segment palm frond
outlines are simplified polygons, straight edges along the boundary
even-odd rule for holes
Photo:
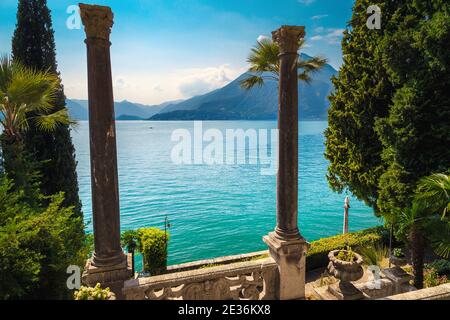
[[[65,108],[56,112],[46,115],[42,115],[34,117],[37,126],[40,130],[50,132],[54,131],[57,127],[57,126],[62,124],[65,125],[70,125],[74,123],[74,122],[70,120],[67,109]]]
[[[252,48],[247,60],[250,65],[248,71],[253,74],[253,75],[241,82],[241,88],[249,89],[257,85],[262,86],[265,79],[279,80],[280,62],[279,56],[280,50],[278,44],[270,39],[266,38],[256,42],[258,43]],[[327,59],[319,56],[306,60],[298,59],[297,66],[299,73],[298,80],[308,83],[312,80],[310,74],[318,71],[327,63]],[[306,40],[302,39],[299,42],[299,48],[302,48]]]
[[[433,211],[438,212],[444,217],[445,217],[450,209],[450,175],[447,175],[438,173],[424,178],[420,180],[416,194],[415,200],[422,203],[433,213]]]
[[[298,59],[297,64],[298,68],[304,72],[309,73],[314,73],[320,71],[321,68],[329,62],[326,58],[319,56],[315,56],[308,60]]]
[[[298,75],[298,79],[308,84],[310,84],[312,79],[311,79],[310,75],[306,72],[300,72]]]
[[[10,83],[12,77],[12,73],[11,62],[8,56],[3,54],[0,58],[0,89],[3,93],[7,91],[8,84]]]
[[[261,87],[262,86],[264,85],[264,79],[262,76],[254,75],[249,75],[248,77],[240,82],[240,86],[244,89],[248,90],[252,88],[257,85]]]
[[[51,110],[59,84],[57,76],[47,72],[40,72],[15,64],[13,67],[13,75],[7,89],[8,95],[13,104],[24,106],[26,112],[30,112],[34,111],[41,112],[47,112]]]

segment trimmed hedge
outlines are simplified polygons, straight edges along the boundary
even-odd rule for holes
[[[326,267],[329,261],[328,254],[331,250],[343,249],[349,246],[357,253],[359,248],[386,242],[386,238],[388,234],[385,228],[381,227],[376,227],[374,228],[366,229],[361,231],[324,238],[312,242],[307,254],[306,263],[306,270],[310,271],[314,269]]]
[[[167,239],[164,231],[157,228],[142,228],[138,229],[139,237],[138,250],[142,253],[143,259],[143,266],[144,272],[149,272],[152,276],[161,274],[166,272],[167,268],[167,244],[169,239],[169,235],[167,232]]]

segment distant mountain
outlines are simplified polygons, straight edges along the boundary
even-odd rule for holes
[[[141,120],[146,120],[145,118],[137,117],[139,116],[125,115],[121,115],[118,117],[116,117],[116,120],[120,120],[125,121],[123,120],[129,121],[134,120],[132,121]]]
[[[149,118],[152,120],[268,120],[277,118],[278,100],[278,83],[275,81],[268,81],[261,87],[255,87],[250,90],[245,90],[240,87],[240,83],[248,74],[244,74],[239,77],[224,87],[203,95],[194,97],[185,101],[174,104],[169,104],[158,113]],[[327,97],[332,89],[331,76],[337,75],[337,71],[331,66],[327,64],[322,70],[312,76],[312,80],[310,84],[299,82],[299,117],[303,120],[326,120],[329,103]],[[302,59],[309,59],[312,57],[302,54]]]
[[[114,103],[115,109],[115,113],[116,119],[124,120],[124,117],[129,120],[146,119],[156,114],[162,110],[169,105],[173,105],[181,101],[166,102],[159,105],[145,105],[137,103],[133,103],[126,100]],[[88,100],[68,99],[65,101],[69,111],[69,115],[76,120],[88,120]]]

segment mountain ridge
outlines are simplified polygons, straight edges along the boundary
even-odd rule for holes
[[[268,120],[277,119],[278,107],[278,82],[273,80],[265,81],[264,86],[256,86],[249,90],[241,89],[240,82],[249,75],[245,73],[223,87],[202,95],[196,96],[176,104],[169,104],[158,113],[149,118],[149,120]],[[308,84],[299,81],[299,118],[302,120],[327,120],[327,111],[329,106],[328,97],[333,88],[331,77],[337,75],[338,72],[330,65],[326,64],[321,70],[313,74],[311,82]],[[302,59],[310,59],[310,56],[302,54]]]

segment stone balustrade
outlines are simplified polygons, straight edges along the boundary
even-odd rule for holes
[[[122,292],[126,300],[266,300],[275,299],[275,292],[277,269],[277,263],[271,258],[267,258],[259,260],[235,263],[219,266],[166,274],[157,276],[139,278],[126,281]]]

